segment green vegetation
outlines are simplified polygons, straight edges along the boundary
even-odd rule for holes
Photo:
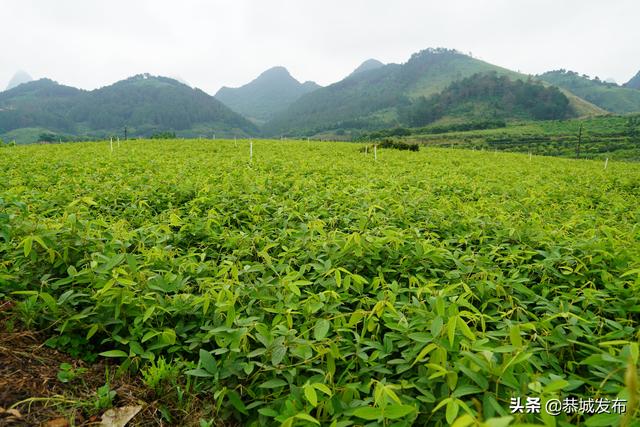
[[[285,67],[274,67],[262,73],[254,80],[239,88],[233,88],[223,87],[216,93],[215,97],[233,110],[241,114],[257,123],[262,124],[271,119],[278,113],[284,110],[303,95],[321,87],[312,81],[301,83],[291,76]]]
[[[464,122],[448,124],[436,124],[419,128],[398,128],[379,131],[361,135],[360,141],[373,141],[391,137],[411,143],[481,150],[521,152],[539,155],[567,157],[577,157],[591,159],[606,159],[632,161],[640,161],[640,116],[615,116],[611,115],[577,120],[535,121],[503,123],[499,122]],[[577,148],[580,135],[580,149]]]
[[[368,425],[490,426],[529,423],[563,426],[631,425],[640,414],[631,402],[628,415],[540,415],[508,413],[511,397],[563,398],[568,397],[637,399],[638,327],[640,308],[640,242],[638,238],[640,166],[612,161],[606,171],[600,162],[430,148],[418,152],[378,149],[376,162],[356,144],[253,141],[253,161],[249,163],[248,141],[127,141],[111,153],[108,142],[14,147],[3,150],[0,160],[0,299],[13,301],[12,322],[49,331],[52,345],[87,358],[108,358],[122,365],[119,371],[137,372],[152,390],[168,424],[186,425],[188,414],[199,414],[203,425]],[[108,377],[92,403],[93,411],[115,405],[119,399]],[[538,130],[562,129],[566,122],[540,122]],[[61,366],[60,377],[71,382],[79,373]],[[617,127],[620,118],[599,125]]]
[[[389,64],[363,72],[353,74],[341,81],[303,96],[286,110],[264,125],[262,130],[269,135],[314,135],[329,130],[350,129],[372,131],[407,124],[398,113],[411,104],[414,100],[434,96],[447,88],[452,83],[477,74],[494,72],[499,76],[505,76],[513,80],[522,80],[527,81],[530,77],[482,61],[453,50],[440,49],[427,49],[415,54],[404,64]],[[572,95],[567,95],[572,109],[580,115],[599,114],[602,110]],[[491,116],[495,109],[491,103],[487,109],[476,103],[479,110],[474,116]],[[520,104],[518,113],[523,109]]]
[[[603,82],[598,78],[591,79],[585,75],[580,75],[575,72],[563,70],[558,70],[545,73],[537,77],[551,84],[567,90],[589,102],[598,106],[610,112],[619,113],[640,112],[640,91],[625,87],[618,86],[614,83]]]
[[[546,87],[539,82],[518,80],[512,81],[506,76],[493,73],[477,74],[452,83],[443,91],[428,98],[421,98],[403,110],[404,121],[412,126],[423,126],[444,118],[460,117],[466,120],[502,120],[506,119],[537,120],[564,119],[575,114],[570,105],[569,99],[555,87]]]
[[[103,88],[88,92],[61,85],[46,79],[23,84],[11,90],[0,93],[0,136],[22,128],[40,128],[38,135],[42,133],[83,136],[90,139],[119,135],[124,138],[124,127],[128,129],[128,136],[149,136],[154,133],[166,131],[179,132],[184,135],[194,137],[204,132],[194,130],[205,128],[207,135],[217,131],[220,135],[244,135],[257,133],[257,128],[251,123],[199,89],[193,89],[172,79],[145,75],[138,75]],[[18,142],[34,142],[32,133],[24,140]]]

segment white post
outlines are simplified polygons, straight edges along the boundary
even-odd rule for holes
[[[532,154],[533,153],[529,152],[529,161],[533,160],[532,159]]]
[[[604,169],[606,170],[608,165],[608,158],[606,158],[605,161],[604,165]]]
[[[112,153],[113,151],[113,139],[111,136],[110,141],[110,149]]]
[[[118,136],[117,138],[117,143],[118,149],[120,146],[120,141]]]
[[[215,140],[216,139],[215,132],[213,135],[213,140]]]
[[[252,163],[253,149],[253,145],[251,140],[250,142],[250,163]]]
[[[374,160],[377,161],[377,145],[374,145]]]
[[[365,145],[365,155],[369,154],[368,153],[368,145]]]

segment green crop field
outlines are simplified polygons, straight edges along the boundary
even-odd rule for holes
[[[411,143],[454,148],[529,153],[539,155],[585,159],[591,159],[627,161],[640,161],[640,116],[636,115],[619,116],[609,115],[583,119],[563,120],[511,122],[485,129],[460,131],[456,127],[492,124],[494,122],[480,122],[442,123],[421,128],[395,128],[366,134],[359,139],[366,141],[392,138]]]
[[[249,161],[249,141],[124,141],[110,150],[108,142],[0,148],[0,304],[10,302],[13,309],[0,312],[6,328],[46,331],[48,345],[91,363],[108,360],[149,388],[159,414],[168,424],[322,426],[438,426],[577,425],[596,426],[637,425],[640,284],[640,164],[566,159],[512,153],[424,147],[418,152],[383,149],[365,154],[359,144],[294,141],[253,141],[253,162]],[[511,413],[512,398],[549,400],[566,398],[626,400],[627,413],[579,414]],[[94,406],[63,398],[49,400],[63,410],[76,404],[88,417],[118,403],[119,396],[106,381]],[[65,366],[57,378],[71,383],[83,374]],[[25,413],[33,402],[18,403],[16,407]]]

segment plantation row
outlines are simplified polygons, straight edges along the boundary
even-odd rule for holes
[[[603,160],[607,158],[622,161],[640,161],[640,116],[602,116],[589,119],[513,123],[509,124],[492,121],[483,122],[455,123],[448,125],[434,125],[423,128],[407,129],[401,128],[369,134],[369,139],[378,140],[382,138],[401,140],[406,142],[445,147],[451,147],[480,150],[492,150],[527,153],[539,155]]]
[[[479,425],[496,426],[532,423],[551,425],[629,425],[638,413],[631,405],[627,414],[510,414],[511,397],[629,399],[636,397],[640,306],[640,166],[615,162],[603,171],[602,163],[432,148],[414,152],[378,148],[377,161],[356,144],[255,141],[250,163],[248,141],[125,141],[111,153],[107,142],[3,149],[0,159],[0,299],[17,301],[14,311],[22,327],[50,330],[49,344],[89,360],[106,357],[139,374],[167,407],[166,420],[176,423],[189,411],[184,395],[200,396],[211,418],[248,425]]]

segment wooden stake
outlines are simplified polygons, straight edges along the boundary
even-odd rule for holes
[[[604,169],[606,170],[608,165],[608,158],[606,158],[605,161],[604,165]]]
[[[374,145],[374,160],[377,161],[377,145]]]
[[[111,136],[110,141],[110,149],[112,153],[113,151],[113,139]]]

